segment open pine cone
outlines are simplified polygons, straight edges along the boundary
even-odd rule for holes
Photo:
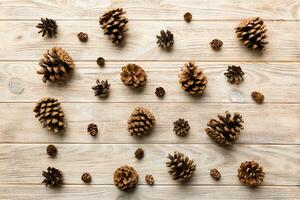
[[[109,95],[110,87],[110,85],[106,79],[105,81],[103,80],[102,79],[100,83],[99,79],[96,80],[96,85],[91,88],[95,91],[94,92],[95,96],[106,97]]]
[[[157,35],[157,44],[161,47],[165,49],[170,48],[174,43],[174,37],[172,33],[168,30],[167,31],[161,30],[160,35]]]
[[[154,126],[156,121],[154,116],[148,109],[141,107],[136,107],[128,120],[128,130],[132,136],[142,136],[147,135],[151,132],[150,131]]]
[[[241,68],[240,66],[230,65],[232,66],[228,66],[227,72],[226,72],[223,74],[227,77],[227,81],[232,84],[236,83],[237,84],[241,83],[244,79],[243,77],[244,73]]]
[[[123,15],[126,13],[122,8],[116,8],[118,9],[114,9],[107,12],[100,17],[99,22],[103,30],[105,35],[107,35],[112,39],[112,43],[114,43],[118,44],[122,42],[124,40],[125,36],[124,34],[128,29],[126,25],[128,23],[128,19]]]
[[[42,29],[37,33],[42,33],[42,37],[46,36],[50,38],[55,37],[57,33],[57,25],[55,20],[47,18],[41,18],[41,23],[38,23],[37,28]]]
[[[55,132],[55,133],[64,131],[65,126],[64,119],[64,114],[60,105],[60,104],[57,99],[48,97],[40,100],[35,107],[33,111],[36,113],[35,117],[38,118],[41,123],[42,123],[44,128],[46,128],[51,131]]]
[[[172,124],[174,124],[173,132],[174,131],[176,135],[183,137],[188,135],[189,133],[190,127],[188,121],[186,121],[183,119],[180,118]]]
[[[37,71],[37,73],[43,75],[43,82],[50,81],[57,81],[62,80],[74,69],[75,65],[72,58],[70,57],[68,53],[61,48],[57,47],[53,47],[53,48],[47,51],[43,56],[44,57],[40,59],[39,64],[42,68],[41,70]]]
[[[267,30],[264,24],[264,21],[259,17],[253,17],[244,20],[240,22],[236,29],[236,33],[238,38],[242,43],[242,44],[255,51],[259,51],[264,50],[265,46],[268,42],[266,41],[267,33],[266,35]]]
[[[191,62],[187,63],[182,67],[181,72],[179,75],[179,81],[181,85],[181,86],[185,91],[190,93],[192,95],[199,95],[203,93],[206,87],[208,81],[202,69],[197,66],[194,62]]]
[[[232,145],[238,138],[241,132],[244,128],[242,124],[244,122],[241,115],[238,113],[234,113],[233,118],[231,115],[227,110],[225,116],[219,115],[218,116],[219,119],[212,119],[208,122],[207,126],[209,127],[205,129],[205,130],[209,137],[215,141],[216,142],[222,145]]]
[[[196,165],[192,159],[191,161],[188,157],[181,153],[177,152],[175,152],[173,156],[169,154],[167,158],[170,160],[166,162],[166,166],[170,168],[171,169],[167,172],[172,176],[174,180],[178,180],[182,182],[184,182],[190,179],[194,173],[196,169]]]
[[[133,167],[126,165],[124,165],[117,169],[114,173],[113,179],[115,186],[117,186],[119,189],[124,190],[124,191],[133,189],[137,184],[139,180],[139,176],[137,172]]]
[[[47,186],[49,185],[50,186],[55,186],[53,187],[61,186],[63,183],[63,175],[61,171],[60,170],[53,167],[49,167],[48,166],[47,171],[43,171],[42,175],[46,178],[41,182]]]
[[[147,78],[147,76],[144,70],[139,66],[135,64],[129,64],[123,67],[122,66],[120,77],[121,75],[121,79],[125,85],[126,85],[133,88],[139,88],[144,86],[146,82]]]
[[[241,164],[239,170],[238,168],[238,173],[239,181],[243,184],[248,185],[252,187],[255,187],[261,185],[263,181],[265,174],[265,172],[263,172],[263,167],[259,165],[256,161],[246,161],[242,163]]]

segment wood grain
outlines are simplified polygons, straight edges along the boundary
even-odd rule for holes
[[[248,144],[300,144],[300,105],[279,104],[248,105],[250,104],[214,104],[196,103],[192,104],[188,103],[63,103],[62,105],[66,118],[68,127],[64,136],[55,135],[42,128],[42,125],[34,117],[33,108],[35,103],[2,103],[0,106],[1,111],[0,116],[0,141],[3,143],[9,142],[26,143],[50,142],[61,143],[160,143],[213,143],[204,130],[209,119],[216,118],[218,113],[223,113],[227,110],[233,112],[239,112],[243,115],[245,128],[237,143]],[[152,134],[147,137],[140,139],[130,136],[127,130],[127,120],[130,114],[136,106],[143,106],[150,109],[155,115],[157,124]],[[185,138],[181,138],[175,135],[173,131],[173,122],[179,118],[183,118],[189,121],[191,128],[191,132],[189,136]],[[92,122],[98,124],[99,130],[99,135],[95,138],[89,135],[86,131],[88,124]]]
[[[92,19],[96,19],[103,13],[111,8],[121,7],[125,9],[130,20],[183,20],[183,14],[190,11],[193,15],[193,20],[235,20],[258,15],[266,19],[277,20],[292,20],[299,19],[300,15],[300,2],[297,0],[273,0],[271,4],[269,0],[252,1],[244,0],[225,1],[223,0],[189,0],[187,4],[185,0],[132,0],[128,1],[112,0],[90,0],[87,2],[83,0],[66,0],[62,1],[40,0],[2,0],[0,3],[0,19],[38,19],[41,17],[50,17],[56,19],[69,19],[73,20]]]
[[[49,158],[46,154],[46,144],[26,144],[22,145],[6,144],[0,144],[0,159],[5,162],[0,165],[0,170],[4,172],[0,174],[0,184],[27,184],[32,183],[39,184],[43,179],[41,173],[49,166],[54,166],[61,170],[64,174],[66,184],[81,184],[82,182],[80,178],[83,172],[87,171],[92,174],[93,178],[92,184],[113,184],[112,179],[112,175],[117,168],[125,164],[133,165],[141,176],[140,183],[145,184],[144,176],[150,172],[155,178],[156,185],[177,184],[169,175],[165,166],[166,158],[167,154],[175,151],[179,151],[187,155],[196,162],[198,168],[195,175],[187,185],[240,185],[237,175],[237,170],[241,162],[248,160],[255,160],[263,166],[266,173],[264,181],[264,185],[299,185],[300,162],[299,155],[299,145],[234,145],[232,148],[228,149],[212,144],[179,145],[163,144],[145,144],[141,145],[111,144],[70,144],[56,145],[58,149],[58,153],[55,159]],[[222,174],[222,181],[216,182],[210,177],[209,172],[211,168],[218,168]],[[142,147],[145,152],[145,157],[140,161],[134,157],[134,152],[137,147]]]
[[[234,30],[239,22],[235,21],[200,21],[189,24],[182,21],[134,21],[129,24],[128,38],[126,43],[123,48],[114,46],[100,28],[97,20],[78,23],[78,21],[62,21],[58,22],[59,32],[57,39],[46,39],[37,34],[36,21],[0,21],[0,37],[5,38],[0,45],[2,49],[0,59],[1,61],[10,60],[27,61],[40,59],[46,50],[54,46],[59,46],[68,51],[75,60],[86,61],[95,61],[100,55],[109,61],[171,61],[185,61],[189,60],[206,61],[227,61],[232,62],[236,61],[240,62],[245,61],[300,61],[300,50],[299,31],[296,27],[300,27],[300,21],[270,21],[266,22],[270,42],[262,55],[251,51],[240,44],[236,37]],[[156,36],[162,29],[168,29],[174,33],[175,43],[172,51],[166,51],[158,47]],[[222,40],[224,44],[221,51],[215,52],[210,48],[209,43],[213,38],[218,38]],[[89,35],[89,42],[83,44],[78,39],[76,34],[81,31],[86,31]]]

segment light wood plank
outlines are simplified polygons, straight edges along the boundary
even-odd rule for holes
[[[184,62],[168,62],[164,63],[152,62],[135,62],[145,69],[148,76],[147,86],[142,90],[138,92],[124,85],[120,79],[120,68],[128,63],[124,62],[108,62],[104,68],[100,69],[95,62],[78,62],[77,67],[70,79],[64,83],[57,84],[49,83],[45,84],[41,81],[42,77],[35,72],[41,68],[34,62],[23,62],[19,63],[9,62],[0,63],[0,89],[3,93],[0,97],[0,102],[34,102],[38,99],[44,96],[53,96],[58,98],[65,102],[196,102],[218,102],[227,103],[232,101],[231,97],[235,92],[240,92],[244,102],[254,103],[250,95],[253,90],[258,90],[264,93],[265,97],[265,103],[273,102],[299,102],[300,98],[299,90],[300,86],[299,78],[300,74],[299,63],[286,63],[288,64],[276,63],[272,64],[266,63],[206,63],[198,62],[198,66],[203,68],[208,78],[208,86],[204,95],[200,97],[193,97],[182,90],[178,81],[178,76],[180,69],[184,64]],[[232,64],[241,65],[245,73],[245,81],[239,85],[234,85],[227,83],[226,78],[223,74],[226,70],[227,66]],[[91,87],[96,84],[95,82],[97,78],[102,79],[107,79],[111,85],[111,92],[109,98],[103,99],[96,97]],[[21,94],[17,95],[13,93],[8,89],[9,83],[13,78],[20,78],[24,83],[25,91]],[[163,86],[167,93],[163,99],[157,98],[154,93],[157,86]]]
[[[111,8],[122,7],[128,12],[128,16],[130,20],[182,20],[182,15],[186,12],[192,12],[194,20],[229,20],[246,18],[246,17],[259,15],[260,16],[267,19],[277,19],[290,20],[299,19],[300,14],[300,3],[296,0],[273,0],[271,4],[269,0],[252,1],[242,0],[229,1],[219,0],[191,0],[187,3],[183,0],[142,0],[144,1],[136,0],[125,1],[111,0],[89,0],[88,2],[80,0],[50,1],[51,0],[2,0],[0,4],[0,19],[39,19],[39,17],[50,17],[58,19],[96,19],[107,10]]]
[[[196,22],[189,24],[179,21],[134,21],[129,24],[128,38],[127,42],[123,48],[114,46],[100,28],[98,21],[88,21],[83,23],[75,21],[62,21],[58,22],[59,28],[59,33],[57,39],[46,39],[37,34],[36,21],[1,21],[0,26],[1,30],[0,37],[6,39],[1,42],[1,60],[38,60],[46,50],[54,46],[59,46],[68,51],[75,60],[85,60],[94,61],[100,56],[110,61],[134,60],[145,61],[185,61],[189,60],[208,61],[279,61],[299,61],[300,50],[299,39],[298,40],[299,32],[300,22],[296,21],[270,21],[266,22],[269,32],[269,43],[265,52],[261,55],[251,51],[245,47],[241,45],[236,36],[234,30],[238,23],[237,21],[212,21]],[[168,29],[174,33],[175,41],[173,51],[169,52],[158,47],[156,43],[156,36],[161,29]],[[210,48],[209,43],[213,38],[219,38],[225,43],[220,52],[215,52]],[[81,31],[87,32],[90,38],[88,43],[82,44],[78,39],[76,34]]]
[[[61,170],[64,174],[66,184],[81,184],[82,182],[80,178],[83,172],[87,171],[92,174],[93,178],[92,184],[113,184],[112,180],[112,176],[115,170],[120,166],[126,164],[132,165],[138,172],[141,177],[140,183],[145,184],[144,176],[150,172],[156,179],[156,185],[177,184],[167,172],[168,170],[165,164],[167,155],[175,151],[179,151],[189,156],[195,161],[198,167],[196,173],[189,183],[191,185],[197,184],[228,185],[240,185],[239,181],[237,177],[237,170],[241,162],[248,160],[256,160],[263,166],[266,173],[264,181],[264,185],[299,185],[300,162],[299,155],[299,145],[236,145],[229,149],[224,148],[213,144],[181,145],[159,144],[128,145],[108,144],[90,144],[86,145],[80,144],[57,144],[58,154],[55,159],[48,157],[45,152],[47,145],[35,144],[2,144],[0,147],[0,160],[5,161],[0,167],[1,171],[6,172],[0,174],[0,184],[27,184],[32,183],[39,184],[43,179],[41,173],[49,166],[54,166]],[[211,168],[217,168],[222,172],[222,177],[221,181],[217,182],[210,177],[209,172]],[[141,162],[134,157],[134,152],[137,147],[142,147],[145,152],[145,156]]]
[[[91,200],[95,199],[110,200],[133,199],[153,199],[154,196],[156,199],[173,200],[183,200],[181,199],[190,200],[206,199],[221,200],[240,200],[238,199],[248,200],[252,199],[259,200],[264,200],[268,199],[277,200],[294,200],[299,199],[299,187],[293,186],[262,186],[253,190],[242,186],[173,186],[144,186],[140,185],[132,192],[122,192],[113,186],[95,186],[91,185],[83,186],[73,186],[67,185],[60,189],[54,189],[46,188],[43,186],[30,185],[26,186],[14,185],[10,185],[6,186],[0,186],[0,198],[7,200],[22,200],[29,197],[33,200],[37,200],[42,198],[50,200],[78,200],[87,199]]]
[[[218,113],[223,113],[227,110],[233,112],[239,112],[243,115],[245,128],[237,143],[248,144],[300,144],[300,105],[275,104],[263,105],[217,104],[161,103],[154,103],[142,104],[132,103],[128,104],[124,103],[63,103],[62,105],[67,121],[67,129],[65,134],[61,137],[43,129],[41,124],[34,117],[33,108],[35,104],[31,103],[27,104],[20,103],[4,103],[0,105],[1,112],[0,115],[0,142],[36,143],[39,142],[45,143],[49,142],[68,143],[196,143],[213,143],[211,139],[205,134],[206,123],[212,118],[216,118]],[[127,130],[127,120],[130,114],[136,106],[143,106],[149,108],[154,114],[157,120],[157,124],[151,135],[142,139],[131,137]],[[191,132],[189,136],[185,138],[181,138],[175,135],[173,131],[173,122],[179,118],[183,118],[189,121],[191,128]],[[92,122],[98,124],[99,130],[99,134],[96,138],[89,135],[86,131],[88,124]]]

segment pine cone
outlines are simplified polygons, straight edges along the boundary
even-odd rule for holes
[[[238,113],[234,113],[233,117],[231,117],[231,115],[227,110],[225,116],[219,115],[218,116],[219,120],[213,119],[210,120],[207,125],[209,127],[205,129],[205,130],[210,138],[214,140],[216,142],[222,145],[231,145],[236,141],[244,128],[242,124],[244,122],[241,115]]]
[[[128,120],[128,130],[132,136],[141,136],[148,135],[151,129],[154,127],[155,123],[155,118],[153,114],[147,109],[142,107],[136,107]]]
[[[260,104],[262,104],[264,100],[264,95],[260,92],[257,91],[253,91],[251,94],[252,99],[257,103]]]
[[[172,33],[168,30],[166,32],[163,30],[161,30],[160,35],[157,35],[157,44],[161,47],[166,49],[171,47],[174,43],[174,37]]]
[[[241,163],[240,167],[238,170],[238,175],[240,183],[254,187],[261,185],[263,181],[265,174],[265,172],[263,172],[263,167],[259,165],[256,161],[246,161],[242,163]]]
[[[57,81],[62,80],[74,69],[75,65],[72,59],[67,52],[62,49],[63,48],[54,47],[46,52],[43,56],[44,57],[40,59],[39,64],[42,68],[41,70],[37,71],[37,73],[43,75],[43,82],[50,81]]]
[[[214,50],[221,50],[219,49],[223,46],[223,42],[221,40],[217,39],[213,39],[210,43],[211,48]]]
[[[165,95],[165,91],[163,87],[160,87],[156,88],[156,89],[155,93],[157,97],[163,97]]]
[[[128,29],[126,25],[128,23],[128,19],[123,15],[126,13],[122,8],[116,8],[118,9],[114,9],[107,12],[100,17],[99,22],[103,30],[105,35],[107,35],[112,39],[112,43],[114,43],[118,44],[122,42],[124,40],[125,36],[124,34]]]
[[[57,149],[55,145],[48,145],[47,147],[47,151],[46,149],[48,155],[52,157],[55,157],[57,154]]]
[[[134,188],[137,184],[139,180],[139,176],[137,172],[133,167],[126,165],[124,165],[117,169],[114,173],[113,180],[115,185],[120,189],[124,191],[130,190]]]
[[[181,85],[181,86],[185,91],[190,93],[192,95],[199,95],[203,93],[206,87],[207,83],[208,82],[206,77],[201,68],[199,68],[194,62],[191,62],[187,63],[182,67],[181,72],[179,75],[179,81]]]
[[[82,181],[86,183],[90,183],[92,178],[92,176],[88,173],[83,173],[81,177]]]
[[[182,182],[186,181],[190,179],[194,173],[196,169],[196,165],[192,159],[191,161],[188,157],[181,153],[177,152],[175,152],[173,156],[169,154],[167,158],[171,161],[166,162],[166,166],[171,168],[170,169],[168,172],[171,176],[172,175],[174,180],[178,180]]]
[[[181,136],[183,137],[188,135],[189,133],[190,127],[188,121],[186,121],[183,119],[179,119],[173,123],[174,125],[173,131],[174,131],[176,135]]]
[[[92,89],[94,90],[95,96],[106,97],[109,95],[109,91],[110,85],[107,80],[103,81],[102,79],[100,83],[99,79],[97,79],[96,84],[98,85],[93,86]]]
[[[90,125],[89,123],[87,130],[92,136],[96,136],[98,132],[98,129],[96,124],[91,123]]]
[[[53,98],[43,98],[38,102],[33,111],[36,113],[35,117],[39,119],[39,120],[43,125],[43,127],[55,133],[64,131],[65,127],[64,118],[64,114],[60,105],[60,104],[57,99]]]
[[[242,67],[238,66],[230,65],[232,66],[228,66],[227,72],[226,72],[223,74],[227,77],[227,81],[232,84],[236,83],[237,84],[241,83],[244,79],[243,77],[244,73],[241,68]]]
[[[143,149],[139,148],[135,151],[135,157],[140,160],[141,159],[144,157],[144,153]]]
[[[267,30],[262,19],[259,17],[252,17],[254,18],[249,18],[244,20],[240,22],[236,29],[236,33],[238,38],[242,43],[244,45],[254,50],[255,51],[259,51],[264,50],[265,46],[268,42],[266,41],[267,33],[266,35]]]
[[[184,14],[184,19],[186,22],[190,22],[192,19],[192,14],[189,12],[188,12]]]
[[[60,170],[53,167],[49,167],[47,168],[47,172],[45,171],[43,171],[42,175],[46,178],[41,182],[47,186],[49,185],[50,186],[61,186],[63,183],[63,175],[61,171]]]
[[[83,32],[81,32],[77,34],[78,38],[81,42],[87,42],[88,40],[88,34]]]
[[[139,88],[145,85],[147,78],[147,76],[144,70],[139,66],[135,64],[129,64],[121,68],[122,71],[120,75],[122,80],[124,84],[130,87],[135,88]]]
[[[57,26],[56,21],[51,19],[45,18],[46,19],[42,18],[41,19],[41,23],[38,23],[37,28],[42,29],[37,33],[42,33],[42,37],[46,36],[50,38],[55,37],[57,33]]]
[[[103,57],[99,57],[96,62],[97,62],[97,64],[101,67],[103,67],[105,64],[105,59]]]
[[[213,177],[215,180],[219,180],[221,178],[221,174],[217,169],[214,169],[210,170],[210,174],[212,178]]]
[[[154,183],[154,177],[151,175],[146,175],[145,178],[146,183],[149,185],[153,185]]]

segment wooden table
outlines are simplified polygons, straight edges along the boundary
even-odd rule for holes
[[[171,199],[299,199],[300,170],[300,39],[300,0],[262,0],[258,1],[240,0],[229,1],[221,0],[134,0],[130,1],[120,0],[56,0],[0,0],[0,36],[1,40],[0,53],[0,171],[0,199]],[[44,84],[36,72],[39,68],[38,61],[45,51],[57,45],[68,51],[75,61],[76,68],[70,81],[63,84]],[[245,121],[245,130],[235,145],[228,149],[218,146],[206,134],[204,130],[209,119],[227,110],[241,113]],[[234,29],[241,19],[257,15],[264,19],[268,29],[269,43],[265,52],[260,56],[243,47],[236,38]],[[58,98],[61,102],[66,115],[68,128],[64,136],[55,135],[42,128],[41,124],[34,117],[33,108],[39,99],[48,96]],[[127,11],[129,30],[126,45],[122,48],[116,48],[100,29],[98,17],[111,7],[122,7]],[[181,66],[189,60],[195,60],[208,76],[208,86],[205,95],[199,98],[192,98],[180,88],[177,77]],[[165,166],[166,156],[176,150],[185,153],[197,162],[197,170],[193,179],[187,184],[181,185],[171,179]],[[154,112],[157,119],[157,125],[154,131],[149,137],[138,139],[130,136],[126,128],[127,118],[136,106],[145,106]],[[266,175],[263,185],[255,190],[240,184],[237,175],[237,169],[244,160],[256,160],[265,167]],[[120,68],[128,63],[135,63],[143,67],[149,76],[147,84],[143,92],[135,92],[124,85],[120,80]],[[115,169],[124,164],[132,165],[140,175],[140,182],[135,191],[130,193],[121,192],[113,185],[112,176]],[[49,165],[64,171],[65,185],[60,189],[48,188],[41,184],[43,178],[41,174]],[[56,19],[60,30],[56,39],[43,39],[35,27],[42,16]],[[223,74],[228,65],[240,65],[245,73],[245,81],[239,86],[228,84]],[[162,28],[174,32],[175,44],[173,51],[167,52],[159,48],[156,43],[156,36]],[[108,79],[111,84],[111,95],[105,100],[95,97],[91,88],[97,79]],[[189,121],[192,133],[186,138],[179,138],[173,132],[173,122],[181,117]],[[259,106],[252,101],[250,94],[254,89],[265,93],[265,103]],[[101,133],[95,138],[86,133],[87,125],[92,122],[97,123]],[[7,85],[17,80],[26,89],[20,94],[13,94]],[[220,52],[214,52],[208,44],[214,38],[220,39],[225,43]],[[45,150],[48,144],[55,144],[58,149],[57,157],[52,159],[47,156]],[[221,180],[216,182],[208,175],[211,168],[218,168],[222,174]],[[157,86],[165,87],[167,94],[163,99],[158,99],[153,92]],[[83,172],[90,172],[93,178],[91,185],[83,184],[80,178]],[[134,150],[139,147],[145,149],[145,158],[139,162],[134,156]],[[89,43],[80,43],[76,34],[81,31],[89,33]],[[156,183],[153,187],[146,185],[143,177],[147,174],[153,174]],[[183,13],[190,11],[193,15],[193,21],[187,24],[183,19]],[[95,62],[100,55],[106,59],[105,68],[99,68]],[[237,98],[236,94],[241,94],[243,103],[232,102],[231,98]]]

